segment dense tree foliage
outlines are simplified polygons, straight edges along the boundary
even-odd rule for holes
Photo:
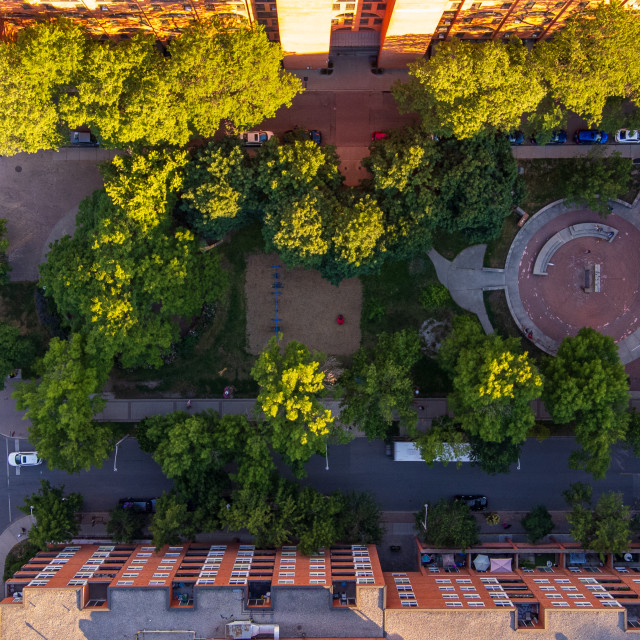
[[[468,438],[451,417],[443,416],[433,420],[431,427],[424,432],[419,432],[414,443],[420,452],[422,458],[429,466],[433,466],[434,462],[442,462],[444,466],[469,453]],[[457,467],[461,466],[462,462],[458,460]]]
[[[323,407],[319,399],[324,387],[325,373],[320,369],[321,355],[313,353],[298,341],[291,341],[282,350],[277,338],[273,337],[258,358],[250,374],[260,386],[257,403],[263,413],[269,439],[274,449],[282,454],[287,463],[298,465],[305,462],[315,453],[324,453],[328,438],[334,430],[332,413]]]
[[[509,472],[512,465],[518,462],[520,456],[521,444],[512,441],[494,442],[488,442],[477,436],[472,436],[470,439],[471,450],[470,457],[472,461],[472,465],[477,466],[485,472],[491,475]]]
[[[453,373],[453,392],[449,397],[449,404],[463,430],[468,434],[489,443],[510,442],[516,444],[523,442],[535,421],[530,402],[542,394],[542,378],[526,353],[520,353],[520,343],[516,338],[503,339],[495,334],[485,335],[476,319],[465,316],[456,318],[452,335],[445,340],[440,352],[442,367]]]
[[[475,545],[478,541],[479,527],[468,505],[461,501],[452,501],[444,499],[428,507],[426,531],[424,527],[424,519],[425,513],[424,508],[416,514],[416,525],[425,542],[431,545],[452,549],[459,549],[464,552],[467,548]]]
[[[420,345],[418,332],[407,330],[389,335],[385,333],[378,335],[378,341],[374,349],[370,350],[361,347],[354,355],[352,367],[341,376],[340,384],[345,392],[341,402],[340,421],[344,424],[354,425],[363,430],[369,439],[385,439],[394,419],[400,420],[410,431],[415,427],[417,420],[417,411],[412,405],[414,387],[410,373],[411,369],[420,357]]]
[[[534,544],[538,542],[553,531],[554,527],[553,520],[546,507],[542,505],[537,505],[520,521],[527,534],[529,541]]]
[[[30,366],[35,356],[35,347],[33,341],[27,336],[22,335],[20,329],[4,322],[0,322],[0,389],[4,389],[5,378],[16,368],[26,368]]]
[[[46,480],[41,480],[41,487],[39,491],[26,497],[23,505],[19,507],[22,512],[29,515],[33,508],[33,514],[35,521],[29,532],[29,540],[35,544],[41,550],[47,550],[48,544],[53,543],[66,542],[78,534],[78,525],[76,521],[76,513],[82,510],[83,498],[79,493],[64,494],[64,486],[54,487]]]
[[[36,369],[41,377],[40,382],[30,381],[21,383],[14,392],[18,409],[26,409],[26,416],[31,422],[29,429],[29,438],[41,457],[47,460],[50,467],[62,469],[72,473],[95,466],[101,466],[104,459],[108,457],[114,442],[113,432],[109,425],[93,422],[92,418],[105,404],[100,394],[111,366],[89,360],[86,354],[84,339],[78,334],[72,334],[67,342],[54,337],[50,342],[49,350]]]
[[[106,525],[106,531],[116,543],[124,543],[128,544],[143,537],[143,531],[148,519],[148,515],[135,505],[124,509],[120,504],[109,512],[109,519]]]
[[[564,338],[555,358],[548,358],[543,369],[546,381],[543,397],[546,406],[554,422],[560,424],[575,422],[575,437],[582,450],[572,453],[571,466],[583,468],[598,478],[603,478],[609,466],[611,445],[624,438],[629,419],[628,406],[629,381],[613,339],[589,328],[582,328],[575,337]]]
[[[584,205],[591,210],[599,212],[602,216],[606,216],[610,213],[608,201],[615,199],[626,193],[631,179],[631,159],[621,157],[618,152],[606,158],[599,147],[595,147],[587,156],[572,158],[564,173],[566,177],[564,181],[567,204],[576,203]]]
[[[197,152],[194,159],[186,167],[180,208],[186,213],[187,220],[194,230],[208,240],[219,239],[229,232],[241,227],[249,222],[252,214],[253,179],[253,169],[245,152],[241,149],[239,140],[227,138],[220,142],[210,142],[207,147]]]
[[[631,519],[629,507],[624,505],[622,494],[613,492],[603,493],[594,508],[591,504],[591,488],[584,485],[576,487],[572,485],[572,489],[565,494],[572,509],[571,513],[567,514],[567,519],[571,527],[571,536],[579,542],[585,550],[590,550],[600,554],[601,558],[610,553],[623,553],[628,550],[631,543]]]
[[[422,59],[409,65],[410,82],[398,83],[393,88],[394,95],[405,112],[417,112],[421,117],[425,128],[440,135],[451,135],[459,139],[470,138],[487,128],[510,130],[517,128],[523,113],[534,110],[544,95],[544,90],[527,49],[518,38],[512,37],[505,42],[497,41],[472,42],[455,39],[438,45],[435,55],[428,59]]]
[[[282,49],[267,39],[262,27],[246,28],[234,22],[196,21],[169,44],[166,57],[159,51],[152,36],[138,35],[128,40],[98,40],[89,38],[81,26],[63,19],[21,29],[16,42],[0,42],[0,73],[3,102],[0,106],[0,153],[7,155],[62,146],[68,139],[67,129],[87,125],[108,145],[122,147],[185,145],[194,134],[211,138],[223,124],[236,128],[250,127],[275,114],[281,105],[288,105],[301,88],[300,80],[281,69]]]
[[[113,204],[104,191],[96,191],[93,196],[81,203],[74,238],[65,237],[53,244],[46,264],[41,267],[41,283],[70,328],[87,336],[87,351],[104,359],[119,356],[124,366],[161,365],[163,356],[178,336],[176,317],[191,317],[199,314],[203,303],[218,300],[227,283],[215,252],[200,253],[193,232],[180,228],[172,229],[166,220],[146,231],[128,215],[127,211]]]
[[[546,84],[551,108],[562,107],[561,113],[566,119],[566,109],[575,112],[592,126],[597,126],[601,121],[607,99],[613,97],[628,97],[636,100],[640,95],[640,17],[636,11],[624,8],[620,2],[614,1],[609,3],[599,3],[594,7],[575,13],[567,20],[567,24],[550,39],[537,44],[532,53],[535,66]],[[563,121],[557,121],[552,124],[557,127]]]

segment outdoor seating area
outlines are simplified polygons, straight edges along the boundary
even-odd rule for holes
[[[587,573],[598,573],[602,572],[603,563],[598,554],[592,553],[577,553],[570,553],[565,559],[567,568],[574,573],[586,572]]]
[[[511,573],[515,570],[514,563],[514,558],[511,556],[505,556],[502,554],[499,556],[483,554],[477,554],[472,561],[473,569],[478,572],[483,573]]]
[[[422,566],[428,568],[430,572],[435,573],[442,571],[448,573],[456,573],[467,567],[467,554],[461,553],[433,553],[431,554],[422,554],[421,561]]]
[[[627,616],[627,628],[640,628],[640,605],[630,604],[632,605],[623,604],[623,606],[626,610]]]
[[[631,572],[640,573],[640,554],[628,552],[623,554],[615,554],[613,561],[613,566],[619,573],[627,573]]]
[[[174,582],[172,584],[172,591],[173,595],[171,605],[172,607],[191,606],[192,608],[194,601],[194,582]]]
[[[356,581],[333,581],[333,606],[356,606]]]
[[[271,607],[271,581],[257,581],[253,580],[248,583],[247,592],[247,605],[250,607]]]
[[[515,603],[517,611],[518,628],[524,628],[528,627],[533,628],[539,625],[539,603]]]

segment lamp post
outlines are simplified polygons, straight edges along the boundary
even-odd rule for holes
[[[426,533],[427,527],[427,520],[428,504],[426,504],[424,505],[425,511],[423,526]]]
[[[117,460],[118,448],[121,443],[127,438],[128,438],[128,435],[125,435],[124,437],[115,444],[115,449],[114,464],[113,471],[117,473]]]
[[[325,453],[326,463],[325,470],[328,471],[329,471],[328,451],[328,446],[326,442],[325,445]]]
[[[34,507],[30,505],[30,515],[33,521],[33,513]]]

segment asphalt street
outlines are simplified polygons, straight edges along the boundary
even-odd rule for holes
[[[573,482],[586,481],[593,485],[595,494],[613,490],[622,492],[626,503],[631,504],[640,494],[640,461],[623,448],[615,448],[611,468],[605,480],[594,482],[588,474],[570,470],[567,463],[570,452],[576,447],[573,438],[550,438],[541,443],[530,439],[523,447],[519,471],[514,467],[509,475],[489,476],[466,462],[461,466],[436,464],[432,469],[422,462],[395,462],[385,455],[385,443],[358,438],[348,444],[331,446],[328,450],[329,471],[324,456],[315,456],[308,464],[308,477],[302,481],[325,493],[337,490],[369,490],[375,494],[383,510],[396,511],[417,511],[423,504],[459,493],[481,493],[488,497],[491,510],[527,510],[538,504],[544,504],[551,510],[566,509],[561,493]],[[41,479],[47,479],[53,484],[64,484],[67,491],[76,491],[84,495],[86,511],[105,511],[113,507],[120,498],[133,496],[143,498],[157,497],[172,485],[148,454],[141,452],[135,439],[127,439],[119,447],[116,472],[113,455],[101,468],[73,475],[49,470],[45,465],[21,469],[19,475],[9,466],[0,486],[0,531],[22,513],[17,510],[26,496],[37,490]],[[15,450],[15,441],[11,438],[5,442],[9,452]],[[22,440],[20,449],[29,450],[28,442]]]

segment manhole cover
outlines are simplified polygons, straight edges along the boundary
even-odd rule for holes
[[[20,166],[16,166],[15,169],[15,171],[19,173],[20,172],[22,171],[22,167]]]

